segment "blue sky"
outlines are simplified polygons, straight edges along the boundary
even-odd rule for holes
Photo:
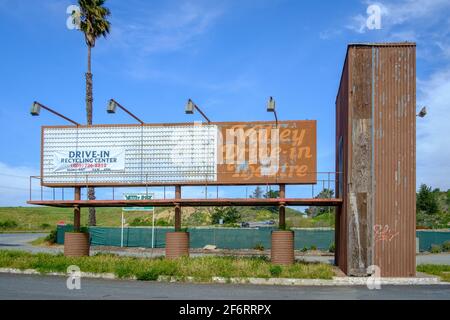
[[[132,119],[121,113],[112,116],[105,113],[107,100],[113,97],[127,106],[147,122],[180,122],[200,120],[199,115],[189,116],[183,113],[185,101],[190,97],[215,121],[271,120],[273,115],[265,112],[265,103],[269,95],[276,97],[279,119],[316,119],[318,123],[318,171],[334,171],[335,99],[348,42],[417,41],[417,89],[418,105],[428,105],[429,115],[417,123],[417,182],[445,189],[450,188],[449,108],[450,100],[450,2],[437,0],[369,1],[342,1],[248,0],[166,1],[108,0],[107,5],[112,11],[110,37],[99,41],[93,51],[94,99],[94,123],[130,123]],[[62,120],[44,112],[36,119],[28,115],[32,101],[37,100],[80,122],[85,121],[84,109],[86,49],[82,33],[66,28],[66,8],[76,1],[40,0],[0,0],[0,33],[3,45],[0,54],[1,76],[0,81],[0,205],[23,205],[27,198],[28,176],[39,174],[40,142],[40,125],[65,124]],[[376,3],[382,10],[381,30],[368,30],[365,26],[367,6]]]

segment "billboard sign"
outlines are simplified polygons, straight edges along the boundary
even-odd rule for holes
[[[124,193],[123,196],[124,200],[150,200],[154,197],[153,193]],[[152,212],[154,211],[154,207],[148,207],[124,207],[123,206],[122,211],[145,211]]]
[[[54,151],[54,161],[53,172],[64,172],[66,173],[73,172],[119,171],[118,172],[125,170],[125,148],[79,148],[81,149],[58,151]]]
[[[316,121],[280,121],[277,126],[274,122],[220,122],[216,123],[129,125],[56,126],[42,127],[42,153],[41,170],[42,184],[48,186],[142,186],[149,185],[158,186],[179,184],[186,185],[240,185],[263,184],[303,184],[316,182]]]

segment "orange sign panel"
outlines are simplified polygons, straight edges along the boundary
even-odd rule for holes
[[[274,184],[278,183],[291,184],[308,184],[316,182],[316,121],[284,121],[277,124],[268,122],[256,123],[221,123],[219,127],[218,156],[218,181],[222,184]]]

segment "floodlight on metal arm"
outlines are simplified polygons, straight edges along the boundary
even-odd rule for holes
[[[33,116],[39,116],[41,108],[46,110],[67,121],[77,126],[80,126],[80,124],[73,120],[65,116],[46,106],[36,101],[34,101],[31,108],[30,113]]]
[[[211,123],[210,119],[206,116],[196,104],[190,99],[189,99],[186,105],[185,109],[185,113],[188,114],[193,114],[195,109],[204,117],[208,124]]]
[[[269,99],[267,105],[267,112],[273,112],[275,117],[276,125],[277,128],[278,126],[278,120],[275,105],[276,107],[276,103],[273,97],[269,97]]]
[[[115,114],[117,107],[118,107],[124,111],[132,117],[143,125],[144,123],[144,122],[128,110],[116,101],[114,99],[110,99],[110,100],[107,107],[107,113]]]
[[[419,118],[423,118],[425,117],[427,113],[427,109],[425,105],[416,116],[421,117]]]

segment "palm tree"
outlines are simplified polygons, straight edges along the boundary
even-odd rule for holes
[[[86,43],[88,50],[88,56],[86,78],[86,108],[87,124],[92,126],[93,94],[93,86],[91,68],[91,49],[95,46],[96,40],[102,36],[106,38],[106,37],[110,30],[110,23],[107,19],[110,14],[110,10],[104,6],[105,0],[78,0],[78,4],[80,8],[80,29],[84,34]],[[96,225],[96,219],[95,208],[89,208],[89,225],[94,226]],[[88,188],[88,200],[95,200],[95,192],[94,188]]]

